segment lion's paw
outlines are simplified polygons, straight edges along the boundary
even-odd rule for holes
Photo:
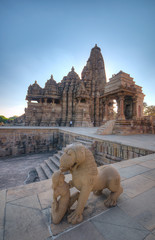
[[[75,224],[80,223],[83,219],[83,215],[81,214],[77,214],[75,210],[74,212],[73,212],[69,215],[67,219],[68,219],[68,223]]]
[[[104,201],[105,206],[109,208],[110,207],[115,207],[117,203],[115,199],[113,199],[110,195],[107,199],[107,200]]]

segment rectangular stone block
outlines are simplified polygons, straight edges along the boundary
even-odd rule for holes
[[[3,240],[2,235],[3,237],[4,225],[4,215],[5,211],[6,199],[6,190],[1,190],[0,193],[0,235]]]
[[[132,198],[152,188],[153,187],[155,187],[155,182],[141,175],[140,175],[133,177],[123,181],[122,183],[124,191],[128,196]]]
[[[103,236],[103,238],[107,239],[108,240],[117,240],[115,239],[122,240],[141,240],[145,238],[149,233],[149,231],[139,224],[131,217],[130,217],[123,211],[119,208],[115,207],[106,212],[101,214],[101,215],[94,218],[91,221],[97,229]]]

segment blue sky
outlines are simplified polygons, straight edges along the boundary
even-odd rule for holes
[[[25,98],[28,86],[37,80],[39,85],[43,88],[52,73],[57,82],[61,81],[63,76],[67,75],[73,65],[80,77],[81,72],[87,61],[92,47],[97,44],[101,49],[105,64],[107,79],[121,70],[128,73],[133,77],[137,85],[143,86],[143,91],[146,96],[145,101],[149,105],[155,105],[155,0],[91,0],[80,0],[76,1],[64,0],[0,0],[0,101],[0,115],[10,116],[23,114],[26,106]]]

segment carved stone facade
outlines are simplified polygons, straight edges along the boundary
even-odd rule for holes
[[[44,88],[40,88],[36,80],[34,84],[29,86],[26,98],[28,101],[28,105],[25,111],[25,124],[35,126],[69,126],[72,120],[72,126],[81,126],[88,127],[101,125],[106,121],[114,118],[114,113],[113,109],[114,99],[117,103],[118,112],[116,117],[119,120],[141,119],[143,115],[143,101],[144,95],[142,92],[142,88],[136,85],[132,78],[128,74],[121,71],[117,74],[112,76],[109,82],[107,82],[104,61],[101,53],[101,49],[96,45],[91,51],[90,56],[85,67],[84,68],[81,75],[81,79],[75,71],[73,67],[66,77],[65,76],[59,84],[53,78],[53,76],[47,81]]]

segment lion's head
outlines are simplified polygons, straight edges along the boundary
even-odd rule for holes
[[[70,170],[76,165],[80,165],[81,163],[85,161],[85,148],[82,144],[78,144],[78,143],[76,144],[71,144],[66,147],[64,151],[64,154],[61,156],[60,161],[60,170],[63,172]]]

